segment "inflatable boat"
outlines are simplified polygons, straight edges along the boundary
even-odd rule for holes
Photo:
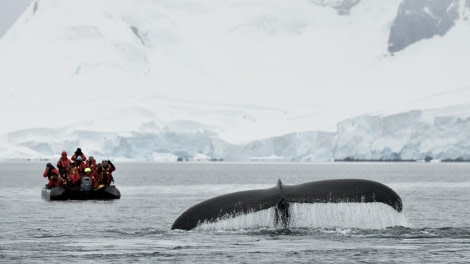
[[[119,190],[113,185],[107,186],[100,186],[99,185],[97,189],[93,189],[92,186],[91,181],[89,177],[82,177],[80,186],[72,187],[74,188],[56,187],[49,187],[46,185],[42,190],[41,195],[43,199],[48,200],[93,200],[91,199],[99,200],[120,199],[121,195]]]

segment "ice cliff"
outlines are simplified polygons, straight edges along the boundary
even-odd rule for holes
[[[470,43],[469,0],[233,0],[227,1],[79,0],[35,0],[0,41],[0,159],[55,159],[62,150],[72,151],[80,146],[88,155],[105,158],[146,161],[204,160],[247,161],[322,161],[329,160],[468,159],[470,88]]]

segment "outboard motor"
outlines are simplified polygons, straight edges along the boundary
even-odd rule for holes
[[[89,192],[93,190],[93,188],[92,183],[90,178],[86,176],[85,176],[81,178],[81,183],[80,187],[82,191],[87,192]]]

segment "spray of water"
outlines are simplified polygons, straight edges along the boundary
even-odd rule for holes
[[[369,229],[383,229],[388,227],[399,226],[409,227],[408,221],[403,213],[399,213],[389,206],[382,203],[318,203],[310,204],[292,203],[289,208],[290,220],[287,227],[290,228],[346,228]],[[275,207],[255,212],[222,219],[212,223],[204,223],[198,226],[197,231],[238,230],[269,228],[283,228],[279,223],[281,221],[275,221]]]

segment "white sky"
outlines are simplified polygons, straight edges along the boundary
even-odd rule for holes
[[[16,20],[26,8],[32,0],[0,0],[0,39],[8,29]]]

